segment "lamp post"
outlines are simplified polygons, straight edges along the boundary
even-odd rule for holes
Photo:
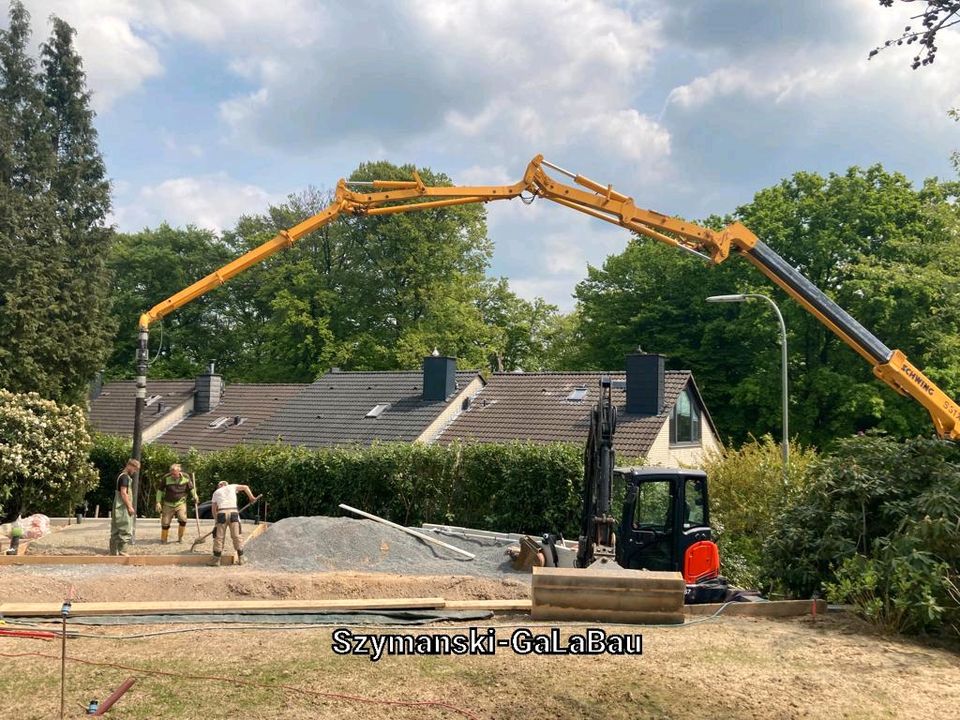
[[[783,427],[782,442],[783,476],[786,484],[788,477],[789,457],[788,404],[788,362],[787,337],[785,323],[781,312],[776,304],[772,299],[765,295],[753,293],[721,295],[707,297],[706,302],[746,302],[755,299],[765,300],[773,309],[778,319],[781,333],[782,415],[782,423]]]

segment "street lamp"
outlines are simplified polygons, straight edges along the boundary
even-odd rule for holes
[[[720,295],[707,297],[706,302],[744,302],[756,299],[764,300],[772,307],[778,319],[781,331],[782,365],[782,422],[783,426],[782,443],[782,450],[784,482],[786,483],[788,478],[789,456],[788,407],[788,368],[787,337],[784,319],[776,303],[770,298],[762,294],[747,293],[743,294]]]

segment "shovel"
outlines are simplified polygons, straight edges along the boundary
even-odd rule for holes
[[[192,542],[191,551],[192,551],[214,533],[216,529],[216,524],[213,529]],[[256,497],[255,499],[248,503],[238,511],[238,515],[256,503],[262,498],[262,494]],[[197,521],[199,529],[199,518]]]

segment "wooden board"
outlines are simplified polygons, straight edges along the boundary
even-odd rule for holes
[[[529,612],[531,608],[531,600],[527,599],[496,599],[492,600],[447,600],[444,606],[445,609],[470,610],[477,610]]]
[[[792,617],[812,614],[815,602],[817,614],[825,614],[827,610],[826,600],[793,600],[758,602],[737,602],[728,604],[719,616],[758,617],[775,618]],[[711,616],[723,607],[722,603],[709,604],[685,605],[685,612],[688,617]]]
[[[293,612],[297,613],[397,609],[442,609],[445,604],[444,598],[355,599],[342,600],[269,600],[213,601],[77,602],[72,605],[70,616],[180,614],[234,612]],[[25,603],[5,602],[0,604],[0,615],[7,617],[60,617],[62,603]]]

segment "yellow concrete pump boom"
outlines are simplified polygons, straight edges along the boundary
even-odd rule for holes
[[[902,395],[910,396],[926,408],[940,437],[960,441],[960,407],[897,350],[890,349],[738,221],[718,231],[636,206],[631,198],[607,186],[561,168],[537,156],[530,162],[521,181],[510,186],[463,186],[435,187],[425,185],[415,171],[411,181],[338,182],[333,202],[318,214],[289,229],[151,308],[140,317],[140,349],[138,353],[138,409],[145,395],[148,327],[154,322],[344,214],[359,216],[396,214],[461,204],[516,198],[524,194],[541,197],[697,255],[719,264],[733,252],[739,253],[871,364],[875,375]],[[572,179],[575,184],[567,184],[551,178],[543,168],[549,168]],[[135,423],[134,456],[139,454],[139,415]],[[360,192],[352,188],[370,188],[373,192]]]

